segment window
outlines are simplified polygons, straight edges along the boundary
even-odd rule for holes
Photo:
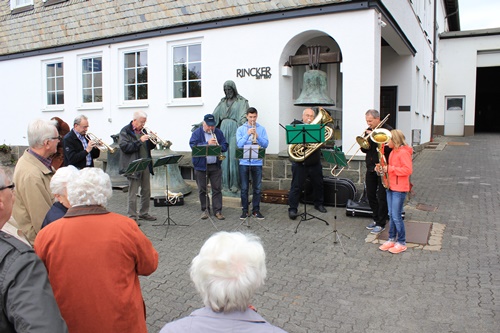
[[[64,77],[63,62],[58,62],[54,63],[46,63],[46,87],[47,105],[57,105],[64,104]]]
[[[190,98],[201,98],[201,44],[191,44],[193,45],[177,46],[173,47],[173,99]]]
[[[82,58],[82,103],[95,103],[103,101],[102,78],[102,57],[98,57]]]
[[[33,9],[33,5],[34,1],[32,0],[11,0],[10,3],[10,7],[11,11],[17,11],[21,12],[22,11],[29,10]]]
[[[148,53],[145,49],[144,51],[140,51],[124,53],[124,100],[128,101],[131,100],[143,100],[148,99]]]

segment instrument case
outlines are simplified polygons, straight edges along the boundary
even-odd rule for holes
[[[176,204],[173,204],[169,201],[168,201],[166,196],[156,196],[152,199],[154,199],[154,207],[158,207],[175,206],[180,206],[184,205],[184,198],[183,196],[179,197],[175,203]]]
[[[288,204],[288,195],[289,191],[287,190],[273,190],[269,189],[271,190],[264,190],[262,193],[261,198],[261,202],[277,204]]]
[[[337,190],[337,196],[336,203],[337,207],[345,207],[349,199],[354,199],[357,191],[355,186],[352,180],[346,178],[328,177],[323,177],[324,197],[324,206],[335,206],[335,186]],[[307,179],[305,185],[303,194],[301,197],[301,202],[304,202],[308,204],[313,204],[314,198],[312,191],[312,187],[311,183],[309,179]]]
[[[368,201],[367,197],[366,188],[366,184],[364,184],[364,191],[362,195],[358,201],[350,200],[347,201],[346,210],[346,216],[355,217],[372,217],[373,213]],[[403,210],[402,215],[402,219],[405,220],[405,213]]]

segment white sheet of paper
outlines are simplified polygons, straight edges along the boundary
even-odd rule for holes
[[[243,158],[246,159],[257,159],[258,157],[258,155],[259,145],[244,145],[244,151]]]

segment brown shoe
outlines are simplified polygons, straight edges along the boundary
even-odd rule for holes
[[[209,215],[207,211],[204,211],[201,216],[201,219],[204,220],[209,218]]]
[[[219,212],[218,211],[215,215],[215,217],[219,220],[225,220],[225,217]]]
[[[157,219],[157,218],[146,213],[147,214],[139,215],[139,219],[150,221],[156,221]]]

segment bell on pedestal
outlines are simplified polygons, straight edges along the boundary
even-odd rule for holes
[[[299,106],[334,106],[335,102],[328,96],[327,91],[327,80],[326,73],[320,70],[309,70],[304,73],[303,80],[303,86],[302,91],[300,95],[295,102],[294,105]]]

